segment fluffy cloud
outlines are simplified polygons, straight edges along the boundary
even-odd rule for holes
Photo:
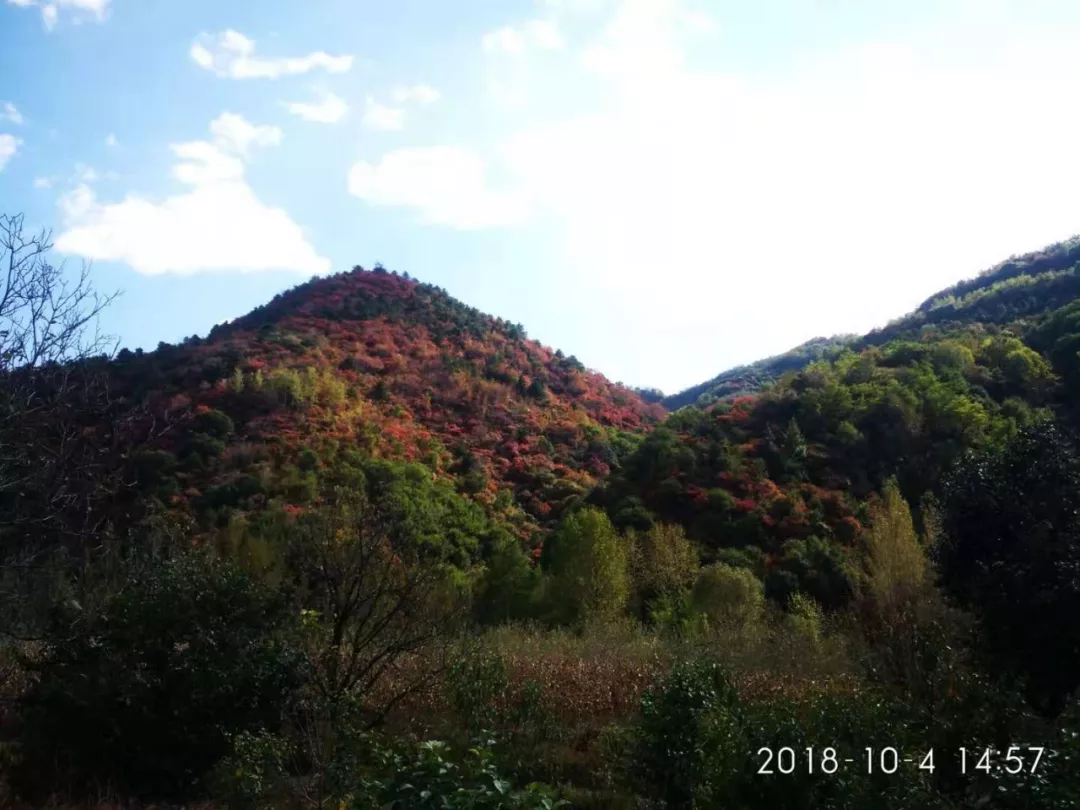
[[[26,8],[36,6],[41,6],[42,18],[46,28],[51,30],[56,26],[60,9],[69,9],[77,13],[83,12],[88,14],[99,22],[103,21],[111,0],[50,0],[46,3],[39,0],[7,0],[7,4]]]
[[[395,102],[402,104],[413,102],[424,105],[435,103],[442,97],[438,90],[426,84],[418,84],[410,86],[400,86],[393,89],[391,95]]]
[[[348,112],[348,106],[343,99],[331,93],[326,93],[316,102],[287,102],[283,104],[289,112],[311,122],[326,123],[338,123]]]
[[[404,125],[405,110],[381,104],[370,96],[366,99],[365,112],[362,122],[364,126],[370,129],[384,131],[394,131],[401,130]]]
[[[305,273],[322,273],[329,270],[329,261],[318,255],[299,226],[281,209],[265,205],[244,180],[245,160],[254,146],[273,146],[281,141],[280,129],[253,125],[241,117],[226,112],[210,125],[212,139],[174,144],[171,148],[179,160],[171,174],[190,189],[158,202],[132,194],[119,203],[101,203],[86,178],[59,200],[66,228],[56,241],[58,251],[91,259],[124,262],[142,274],[178,273],[187,274],[216,270],[262,271],[267,270],[292,270]]]
[[[754,353],[779,351],[824,331],[864,331],[918,304],[928,293],[1014,253],[1038,247],[1076,232],[1080,208],[1069,190],[1080,180],[1080,161],[1068,144],[1080,115],[1071,111],[1050,130],[1027,126],[1080,78],[1068,55],[1079,43],[1043,33],[1002,32],[1010,47],[957,57],[940,49],[953,38],[938,32],[927,40],[849,49],[793,65],[790,73],[735,77],[690,68],[678,46],[676,20],[657,21],[626,1],[618,29],[610,29],[582,64],[611,85],[621,102],[614,113],[536,127],[513,141],[511,169],[533,196],[562,220],[568,264],[590,267],[593,284],[616,286],[628,299],[653,286],[656,267],[670,268],[682,282],[664,286],[656,304],[678,307],[688,323],[714,322],[716,299],[755,300],[769,288],[768,313],[734,313],[716,340],[731,339],[741,330],[767,334]],[[675,300],[691,284],[695,300]]]
[[[566,47],[559,23],[552,19],[542,18],[525,21],[519,25],[509,25],[487,33],[482,38],[483,49],[495,59],[495,68],[487,81],[487,92],[499,107],[509,110],[517,110],[526,106],[531,97],[529,86],[534,67],[530,58],[540,52],[562,52]],[[559,10],[559,6],[553,6],[553,10]]]
[[[602,291],[611,308],[652,318],[659,312],[679,312],[677,329],[695,330],[727,352],[704,369],[690,358],[670,366],[658,383],[677,387],[716,371],[711,364],[735,363],[787,348],[821,332],[866,330],[918,304],[925,296],[1012,253],[1040,247],[1077,231],[1080,206],[1071,190],[1080,182],[1080,162],[1073,143],[1080,113],[1060,106],[1080,78],[1075,56],[1080,29],[1025,27],[986,19],[978,42],[957,47],[970,20],[946,19],[902,40],[805,54],[782,69],[734,74],[702,68],[692,58],[694,37],[724,34],[713,19],[676,0],[623,0],[613,3],[594,31],[556,19],[585,44],[531,77],[536,98],[600,99],[575,116],[572,103],[537,107],[491,149],[430,148],[397,151],[353,167],[349,189],[370,204],[410,208],[422,221],[466,229],[524,224],[554,226],[561,262],[586,294]],[[762,307],[728,307],[718,323],[718,302],[766,300]],[[642,378],[614,356],[614,375]],[[1058,117],[1053,127],[1032,127],[1052,108]],[[513,53],[517,40],[500,34],[497,49]],[[506,77],[506,61],[491,64],[489,79]],[[750,332],[761,337],[751,344],[739,338]]]
[[[115,134],[111,133],[106,136],[105,143],[107,147],[113,148],[117,147],[119,143],[117,138],[116,138]]]
[[[16,125],[21,125],[25,123],[25,119],[12,102],[5,102],[2,111],[0,111],[0,121],[9,121]]]
[[[199,66],[221,76],[235,79],[264,78],[274,79],[284,76],[301,75],[320,69],[333,73],[345,73],[351,69],[355,58],[351,55],[333,56],[321,51],[298,57],[263,58],[255,56],[255,42],[235,30],[229,29],[217,34],[202,33],[195,40],[190,50],[190,56]]]
[[[211,123],[210,129],[214,137],[214,146],[227,153],[235,153],[241,156],[246,156],[252,146],[274,146],[281,143],[282,131],[278,127],[255,125],[250,123],[240,115],[225,112]]]
[[[23,141],[9,134],[0,134],[0,171],[3,171],[6,165],[15,154]]]
[[[399,131],[405,127],[406,110],[403,105],[414,105],[425,106],[433,104],[441,98],[441,94],[434,88],[424,83],[410,86],[399,86],[392,89],[389,94],[396,106],[381,103],[373,96],[367,96],[362,124],[369,129],[381,131]]]
[[[488,52],[509,54],[515,56],[524,56],[531,47],[547,50],[561,50],[566,47],[558,26],[551,20],[538,19],[528,21],[520,26],[508,26],[486,33],[482,39],[483,48]]]
[[[348,179],[349,193],[373,205],[409,207],[418,211],[423,222],[444,225],[462,229],[476,229],[512,225],[524,221],[528,214],[524,200],[511,193],[494,189],[488,184],[484,160],[473,152],[458,147],[401,148],[386,155],[376,164],[360,161],[351,168]]]

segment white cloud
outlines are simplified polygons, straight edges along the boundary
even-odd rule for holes
[[[566,46],[558,27],[553,21],[537,19],[527,22],[525,26],[526,38],[540,48],[547,50],[561,50]]]
[[[561,52],[567,48],[558,21],[550,18],[538,18],[523,22],[519,25],[508,25],[485,34],[482,39],[483,48],[488,54],[508,56],[497,60],[497,66],[487,81],[487,92],[499,107],[509,110],[518,110],[526,106],[531,99],[530,80],[535,67],[530,56],[540,51]],[[561,11],[561,6],[552,4],[552,11]]]
[[[393,106],[379,102],[374,96],[368,96],[365,105],[365,112],[361,124],[370,129],[384,131],[398,131],[404,128],[406,112],[404,106]],[[394,87],[388,94],[397,105],[406,105],[410,104],[426,106],[433,104],[441,98],[439,91],[426,84]]]
[[[503,52],[515,55],[523,55],[527,49],[524,37],[514,27],[508,26],[485,34],[482,40],[484,49],[489,52]]]
[[[6,120],[16,125],[21,125],[25,123],[25,119],[12,102],[5,102],[3,106],[3,110],[0,114],[0,121]]]
[[[55,182],[54,178],[46,176],[39,176],[34,178],[33,184],[36,189],[51,189]]]
[[[99,180],[100,176],[96,170],[92,167],[80,163],[75,165],[75,171],[72,180],[79,183],[86,184],[90,184]]]
[[[363,125],[371,129],[385,131],[394,131],[401,130],[404,125],[404,109],[391,107],[378,103],[374,98],[369,96],[366,101],[364,117],[362,121]]]
[[[509,110],[521,109],[529,102],[529,91],[527,85],[522,81],[513,81],[499,77],[490,79],[488,85],[488,92],[500,107]]]
[[[119,175],[113,171],[108,171],[103,174],[99,172],[94,168],[82,163],[76,163],[73,171],[68,180],[68,184],[92,184],[102,180],[115,180],[119,179]]]
[[[684,50],[680,38],[685,29],[685,14],[691,14],[680,0],[622,0],[598,41],[583,50],[580,58],[582,66],[591,71],[612,76],[621,76],[655,83],[683,70],[685,66]]]
[[[485,51],[495,53],[504,53],[516,56],[524,56],[531,46],[545,50],[563,50],[565,44],[557,24],[552,20],[537,19],[526,22],[519,27],[508,26],[486,33],[481,40]]]
[[[113,148],[117,147],[119,143],[117,138],[116,138],[115,134],[111,133],[106,136],[105,143],[107,147]]]
[[[3,171],[6,165],[16,153],[22,141],[18,138],[9,134],[0,134],[0,171]]]
[[[438,101],[442,97],[438,90],[426,84],[418,84],[410,86],[400,86],[393,89],[391,95],[395,102],[400,103],[407,103],[414,102],[424,105],[432,104]]]
[[[281,130],[273,126],[253,125],[241,116],[225,111],[209,126],[215,138],[215,144],[226,152],[234,152],[242,156],[246,156],[251,146],[272,146],[280,144],[282,136]]]
[[[707,13],[699,9],[680,9],[677,16],[680,23],[693,33],[711,36],[717,34],[720,30],[720,26],[717,20]]]
[[[343,99],[331,93],[324,93],[319,101],[311,102],[287,102],[283,104],[289,112],[311,122],[326,123],[337,123],[348,113],[349,107]]]
[[[351,194],[373,205],[407,207],[417,209],[423,222],[463,229],[475,229],[513,225],[524,221],[528,214],[524,200],[511,193],[491,188],[487,181],[485,161],[477,154],[461,148],[442,146],[440,147],[399,149],[386,155],[375,165],[362,161],[352,166],[348,179],[348,188]]]
[[[263,78],[275,79],[284,76],[301,75],[320,69],[333,73],[344,73],[350,70],[354,61],[354,55],[333,56],[322,51],[318,51],[301,57],[264,58],[255,56],[255,42],[235,30],[229,29],[217,34],[201,33],[191,46],[190,57],[201,67],[214,72],[219,76],[236,79]]]
[[[733,364],[781,351],[817,334],[869,329],[917,305],[926,295],[1011,254],[1037,248],[1080,230],[1080,204],[1072,191],[1080,182],[1080,161],[1074,143],[1080,111],[1059,107],[1080,82],[1080,28],[987,23],[977,39],[963,34],[971,19],[949,19],[894,41],[810,53],[770,70],[729,74],[698,66],[690,37],[723,33],[715,21],[677,0],[619,0],[593,37],[568,27],[587,44],[531,78],[535,98],[557,100],[534,108],[516,131],[489,149],[437,147],[396,151],[352,168],[349,190],[371,204],[409,208],[425,222],[467,229],[525,224],[552,228],[561,262],[586,296],[603,292],[613,311],[637,312],[722,347],[715,357],[669,361],[652,381],[670,389],[690,384]],[[644,382],[655,372],[613,350],[602,366],[616,376]],[[601,100],[579,116],[557,102],[577,82],[584,98]],[[520,24],[492,37],[489,49],[513,53],[525,30]],[[492,62],[485,80],[514,91],[506,61]],[[717,306],[722,301],[765,301],[759,306],[726,307],[719,322]],[[1031,127],[1049,108],[1058,111],[1054,127]]]
[[[60,9],[69,9],[74,12],[76,21],[81,20],[87,13],[98,22],[104,21],[111,0],[51,0],[47,3],[40,0],[7,0],[8,4],[26,8],[37,6],[41,7],[42,18],[46,29],[52,30],[57,23]]]
[[[216,145],[206,141],[195,141],[175,144],[171,146],[172,151],[181,161],[172,168],[173,177],[183,183],[197,186],[202,185],[211,185],[218,182],[240,182],[244,174],[244,163],[240,157],[229,154]]]
[[[273,146],[281,141],[281,131],[273,127],[254,126],[236,114],[225,113],[210,125],[213,140],[183,142],[171,146],[179,161],[173,168],[173,176],[190,189],[158,202],[133,194],[116,203],[101,203],[87,182],[81,182],[58,201],[65,220],[65,231],[55,240],[59,252],[100,260],[125,262],[141,274],[179,273],[188,274],[214,270],[291,270],[306,273],[328,272],[330,262],[317,254],[302,230],[284,210],[264,204],[244,180],[245,160],[252,146]]]

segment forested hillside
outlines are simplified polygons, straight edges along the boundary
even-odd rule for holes
[[[846,343],[854,340],[855,336],[849,337],[815,338],[782,354],[731,369],[706,382],[666,397],[662,401],[666,408],[673,411],[688,405],[707,406],[718,399],[755,393],[763,387],[773,382],[786,371],[798,370],[817,359],[837,353]]]
[[[89,327],[109,298],[94,295],[89,276],[67,287],[49,260],[47,238],[24,235],[20,218],[1,218],[12,271],[0,301],[0,533],[6,544],[0,572],[0,687],[9,710],[0,717],[0,803],[88,802],[104,796],[249,808],[832,808],[1057,809],[1080,803],[1080,634],[1067,618],[1080,609],[1080,410],[1080,240],[1010,261],[933,297],[915,312],[867,336],[816,340],[657,403],[656,391],[627,389],[526,337],[523,327],[477,312],[439,289],[378,267],[313,279],[202,338],[107,357]],[[763,763],[761,750],[797,752],[798,768]],[[886,746],[915,758],[916,764],[890,769]],[[829,771],[847,756],[861,767]]]
[[[1039,321],[1080,295],[1080,238],[1073,238],[1038,252],[1012,257],[970,279],[958,283],[931,296],[914,311],[865,336],[849,335],[813,339],[782,354],[726,371],[711,380],[665,398],[662,403],[671,411],[692,404],[706,406],[716,399],[753,393],[772,383],[786,371],[797,371],[814,361],[835,356],[847,345],[856,350],[872,345],[881,345],[899,337],[912,337],[927,325],[940,325],[954,328],[967,324],[1012,324],[1023,332],[1030,320]]]
[[[527,339],[523,328],[482,314],[454,300],[442,290],[384,271],[356,269],[294,288],[246,316],[176,346],[162,345],[152,353],[122,351],[108,369],[119,392],[132,401],[150,400],[163,418],[177,423],[157,441],[141,445],[132,456],[135,476],[150,483],[144,493],[163,507],[191,514],[202,532],[226,526],[268,506],[302,510],[316,501],[328,475],[365,457],[419,463],[477,503],[526,542],[540,542],[533,534],[552,525],[570,503],[586,494],[664,413],[662,408],[588,370],[574,358]]]

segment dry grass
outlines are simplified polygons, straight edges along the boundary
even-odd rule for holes
[[[643,693],[665,675],[676,661],[700,658],[711,659],[728,667],[744,700],[799,699],[813,693],[856,690],[860,682],[839,641],[813,645],[776,627],[764,632],[723,634],[693,641],[663,639],[627,622],[587,628],[580,633],[523,626],[502,626],[464,643],[458,657],[496,655],[505,667],[509,688],[490,698],[491,706],[500,716],[520,701],[528,686],[538,687],[542,712],[547,721],[564,730],[599,729],[612,724],[628,724],[636,718]],[[467,718],[456,717],[445,679],[409,696],[395,710],[391,726],[421,735],[440,729],[449,729]],[[395,682],[408,676],[420,662],[403,661],[397,675],[380,685],[373,697],[391,693]]]

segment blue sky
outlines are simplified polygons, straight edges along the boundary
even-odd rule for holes
[[[909,310],[932,292],[1004,258],[1080,232],[1078,122],[1080,11],[1073,2],[966,0],[721,2],[717,0],[259,0],[4,0],[0,5],[0,209],[53,229],[57,252],[73,266],[92,260],[97,287],[124,292],[104,316],[104,326],[132,348],[203,333],[310,276],[377,262],[441,286],[470,305],[526,325],[530,334],[615,379],[674,391],[818,335],[867,330]]]

